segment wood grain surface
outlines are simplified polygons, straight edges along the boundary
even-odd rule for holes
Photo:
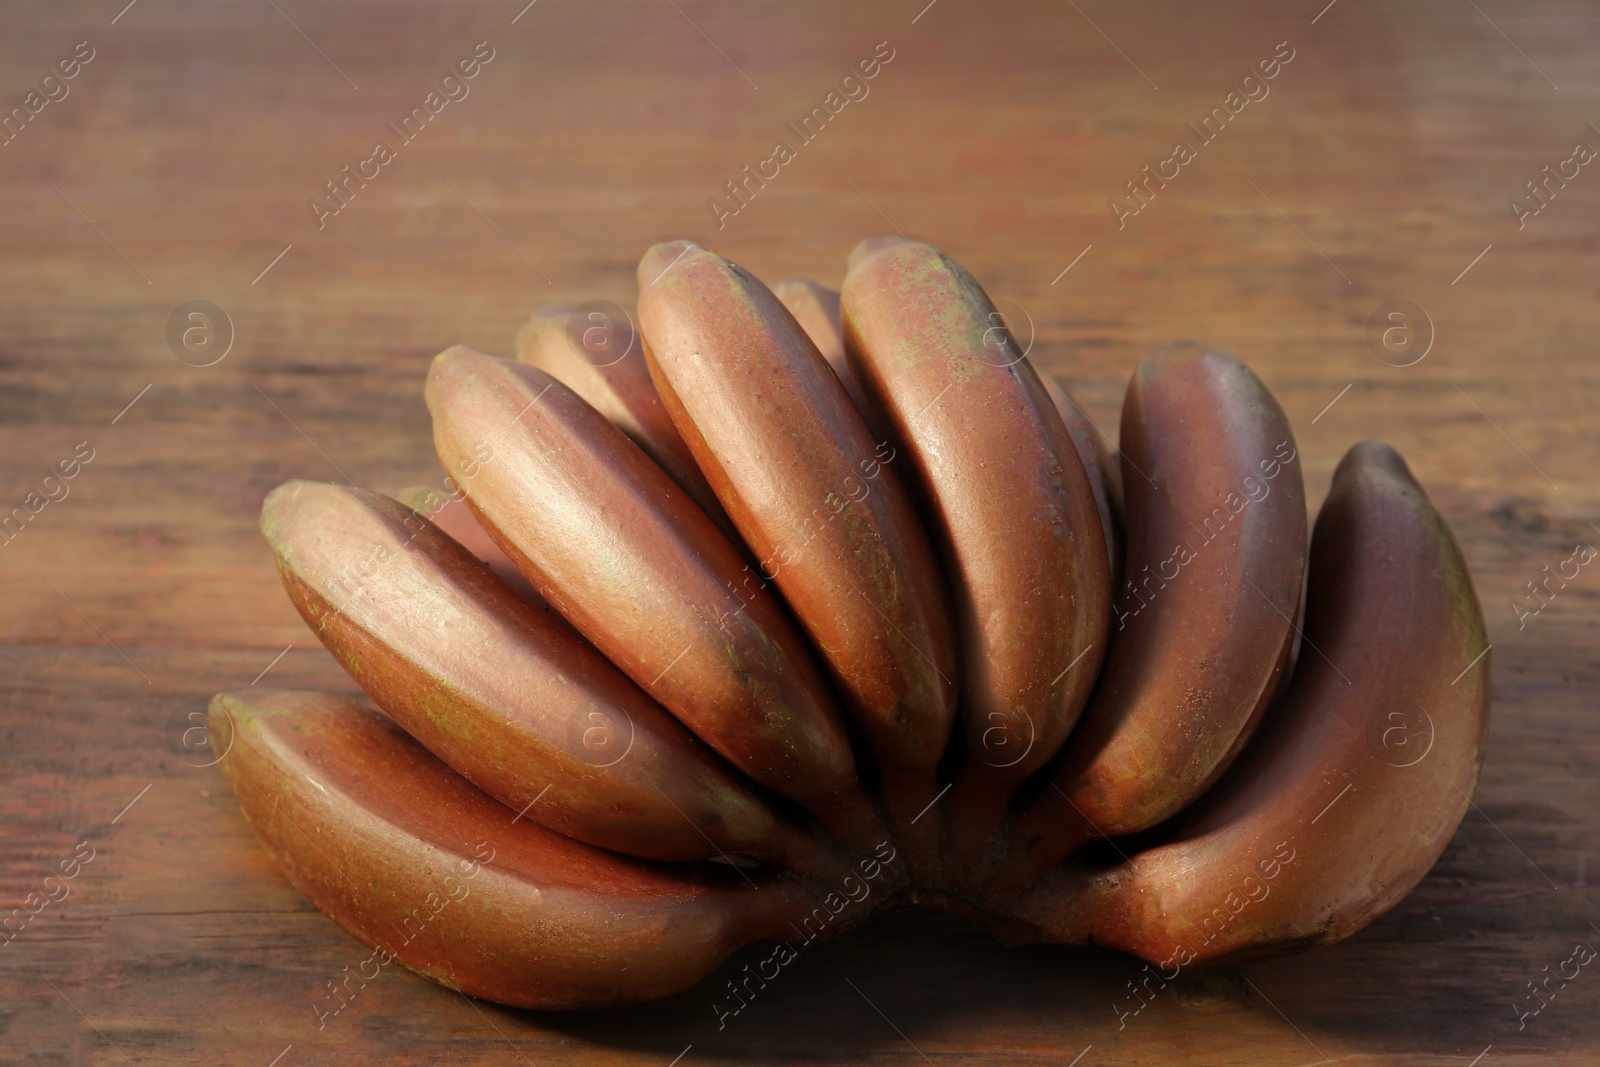
[[[87,841],[94,856],[0,953],[0,1064],[625,1063],[1481,1064],[1600,1063],[1600,974],[1587,967],[1541,1008],[1529,992],[1582,942],[1600,946],[1600,902],[1586,876],[1600,824],[1596,570],[1587,567],[1534,616],[1527,586],[1600,537],[1595,422],[1600,170],[1583,165],[1520,222],[1509,201],[1572,157],[1575,141],[1600,148],[1599,8],[1579,0],[1189,4],[903,2],[734,4],[724,0],[417,2],[18,0],[0,9],[0,107],[18,107],[81,41],[94,55],[0,150],[0,510],[20,506],[85,441],[94,458],[0,549],[0,912],[19,905]],[[954,921],[899,913],[807,953],[723,1030],[710,1006],[721,981],[639,1008],[549,1016],[473,1002],[403,971],[387,973],[320,1029],[314,1002],[365,951],[297,894],[255,843],[219,771],[182,743],[186,719],[214,691],[251,684],[352,688],[288,605],[255,524],[263,494],[293,476],[391,488],[438,479],[420,386],[430,355],[457,341],[502,354],[531,306],[603,298],[631,305],[637,256],[660,238],[695,236],[771,280],[799,273],[836,285],[857,239],[894,230],[933,241],[967,264],[1111,435],[1130,370],[1157,343],[1193,336],[1247,360],[1294,420],[1314,507],[1347,446],[1377,436],[1401,449],[1458,534],[1477,579],[1494,647],[1491,743],[1474,807],[1435,870],[1398,909],[1346,944],[1285,961],[1185,976],[1118,1028],[1138,963],[1110,952],[1002,947]],[[174,309],[198,299],[226,310],[232,343],[219,363],[168,343]],[[789,129],[885,40],[894,58],[807,144]],[[388,131],[482,41],[494,55],[409,144]],[[1209,144],[1190,131],[1283,42],[1294,55]],[[394,155],[320,230],[308,202],[383,138]],[[795,155],[720,228],[708,203],[781,140]],[[1395,299],[1419,305],[1414,362],[1368,344],[1368,318]],[[1109,202],[1183,140],[1195,156],[1119,225]]]

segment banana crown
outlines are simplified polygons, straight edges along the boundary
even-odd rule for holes
[[[1349,449],[1309,537],[1299,449],[1284,410],[1245,362],[1191,341],[1160,347],[1132,372],[1115,450],[1063,385],[1034,366],[1070,367],[1063,353],[1034,353],[972,274],[934,246],[896,236],[867,238],[850,251],[839,291],[799,278],[769,288],[744,267],[686,239],[655,244],[639,261],[636,311],[603,301],[537,308],[516,332],[514,361],[455,345],[434,358],[423,387],[442,475],[394,494],[293,480],[266,495],[260,525],[292,603],[367,700],[349,694],[252,690],[215,697],[204,732],[262,845],[310,899],[370,948],[362,983],[394,961],[470,995],[541,1009],[640,1001],[688,989],[744,944],[773,940],[772,975],[816,939],[836,935],[894,901],[933,904],[987,923],[1007,941],[1099,942],[1163,968],[1286,952],[1347,937],[1395,906],[1437,860],[1467,808],[1486,740],[1490,659],[1482,614],[1461,549],[1403,459],[1379,441]],[[318,1005],[320,1022],[359,1005],[348,977]],[[718,1019],[738,1011],[717,993]]]

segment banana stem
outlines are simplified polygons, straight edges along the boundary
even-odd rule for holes
[[[1005,829],[1015,783],[999,777],[985,768],[968,763],[960,772],[946,801],[950,814],[947,821],[950,865],[964,890],[975,893],[986,883],[1006,851]]]
[[[776,838],[762,852],[759,858],[780,869],[789,871],[799,878],[818,885],[836,886],[853,873],[851,861],[839,848],[819,835],[788,823],[783,823]]]
[[[871,867],[879,864],[890,872],[890,883],[896,891],[910,882],[906,864],[899,856],[898,839],[864,789],[855,784],[847,789],[811,806],[819,824],[832,841],[828,851],[841,866],[837,869],[842,876],[854,873],[854,868],[864,863]],[[829,879],[836,887],[840,878],[836,876]]]
[[[943,793],[933,769],[912,769],[886,768],[883,775],[879,794],[896,841],[904,850],[911,881],[918,885],[942,884],[944,876],[945,819]]]
[[[793,940],[796,927],[818,902],[813,886],[793,876],[763,881],[755,891],[741,894],[735,898],[741,902],[736,922],[740,930],[738,943],[747,944],[757,941],[789,942]]]
[[[990,875],[984,890],[986,899],[995,900],[1009,899],[1027,891],[1050,871],[1066,862],[1088,845],[1098,840],[1107,839],[1105,834],[1082,814],[1072,810],[1058,815],[1065,825],[1052,826],[1048,841],[1043,834],[1026,834],[1026,826],[1018,827],[1010,836],[1007,853]]]
[[[1019,901],[1014,897],[1004,911],[1008,918],[1036,932],[1039,940],[1060,944],[1100,944],[1133,952],[1132,942],[1126,943],[1114,934],[1124,925],[1122,912],[1126,902],[1126,892],[1117,878],[1078,864],[1069,864],[1055,872]]]

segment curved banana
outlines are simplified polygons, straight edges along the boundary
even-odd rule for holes
[[[1483,615],[1457,542],[1399,456],[1380,442],[1363,442],[1343,458],[1315,527],[1310,558],[1304,651],[1288,689],[1231,771],[1153,847],[1106,867],[1072,862],[1016,911],[1052,940],[1089,941],[1123,949],[1162,967],[1292,950],[1345,938],[1379,917],[1412,890],[1438,858],[1465,814],[1483,756],[1489,701],[1489,670]]]
[[[574,320],[575,309],[546,305],[534,310],[516,333],[515,348],[517,358],[562,381],[622,431],[667,473],[726,535],[738,542],[736,531],[663,406],[645,364],[640,341],[631,322],[615,323],[603,312],[593,311],[588,314],[594,321]]]
[[[810,649],[775,595],[754,577],[737,550],[657,465],[580,396],[543,371],[456,346],[435,358],[425,388],[438,454],[446,469],[474,471],[466,482],[468,506],[550,603],[606,657],[709,745],[751,778],[812,810],[834,832],[878,840],[873,809],[859,783],[844,721]]]
[[[1017,816],[1012,842],[1021,876],[1030,879],[1090,841],[1143,831],[1179,811],[1215,781],[1250,735],[1278,687],[1293,640],[1304,578],[1307,526],[1303,483],[1289,420],[1263,383],[1238,359],[1191,343],[1166,346],[1141,363],[1126,392],[1121,430],[1128,528],[1127,572],[1112,628],[1110,647],[1093,698],[1043,792]]]
[[[872,435],[838,378],[782,303],[746,270],[692,244],[680,241],[656,245],[641,260],[639,313],[652,373],[668,410],[756,558],[761,579],[774,581],[831,670],[848,708],[886,776],[897,780],[880,791],[896,824],[910,817],[934,795],[934,773],[953,723],[957,668],[943,587],[934,555],[892,465],[895,453]]]
[[[785,938],[812,906],[797,882],[764,876],[754,891],[736,873],[710,865],[664,869],[568,839],[516,814],[479,791],[379,714],[331,693],[251,691],[214,697],[209,714],[210,733],[246,818],[280,868],[311,901],[375,953],[330,979],[317,1005],[323,1019],[341,1011],[393,961],[464,993],[519,1007],[550,1009],[590,1007],[665,995],[690,987],[738,948],[752,941]]]
[[[264,502],[261,525],[291,599],[319,639],[379,706],[435,754],[491,795],[545,825],[585,842],[652,859],[693,861],[726,852],[776,859],[797,852],[810,867],[815,847],[736,782],[712,753],[550,611],[510,591],[481,563],[416,512],[376,493],[320,483],[290,482],[274,490]]]
[[[854,372],[905,448],[913,476],[942,545],[956,601],[966,677],[964,708],[969,753],[950,805],[969,825],[957,847],[968,854],[989,850],[1013,788],[1055,756],[1082,710],[1105,652],[1110,596],[1107,553],[1096,501],[1076,447],[1041,381],[1019,350],[983,289],[958,263],[927,245],[886,237],[861,242],[851,254],[842,297],[844,340]]]

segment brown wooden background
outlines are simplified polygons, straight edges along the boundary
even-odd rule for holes
[[[639,1063],[798,1062],[1148,1064],[1454,1064],[1600,1061],[1600,974],[1588,968],[1519,1032],[1515,1003],[1580,941],[1600,946],[1600,907],[1586,876],[1600,822],[1596,573],[1590,567],[1520,630],[1511,601],[1600,531],[1595,425],[1600,169],[1587,166],[1520,231],[1506,201],[1583,139],[1600,148],[1599,9],[1580,0],[1296,3],[1228,5],[1006,2],[739,4],[715,1],[476,3],[141,0],[13,1],[0,12],[0,105],[9,108],[82,39],[97,55],[0,155],[0,509],[20,503],[54,463],[88,440],[95,460],[0,553],[0,906],[11,909],[86,838],[97,856],[0,956],[0,1062],[22,1064]],[[1431,877],[1395,912],[1346,945],[1287,961],[1185,978],[1119,1032],[1114,1008],[1138,966],[1111,953],[1002,947],[948,921],[896,916],[808,955],[721,1033],[709,988],[637,1009],[547,1017],[473,1003],[404,972],[389,973],[319,1033],[312,1001],[362,950],[293,891],[256,845],[219,773],[173,746],[174,724],[217,689],[246,686],[288,645],[265,682],[347,687],[282,596],[254,520],[265,491],[291,476],[395,487],[434,477],[420,382],[429,356],[454,341],[505,353],[522,314],[539,302],[632,298],[636,256],[658,238],[695,235],[771,279],[802,272],[836,285],[852,243],[891,226],[941,244],[1038,328],[1034,359],[1070,378],[1094,418],[1113,433],[1123,384],[1144,351],[1175,336],[1200,337],[1251,362],[1294,418],[1314,499],[1348,444],[1381,436],[1402,449],[1458,532],[1478,579],[1494,644],[1494,728],[1477,804]],[[319,233],[305,204],[484,39],[496,54],[471,86]],[[1296,57],[1200,157],[1119,232],[1106,204],[1285,39]],[[720,233],[705,204],[884,39],[896,58]],[[1393,298],[1425,307],[1438,336],[1424,361],[1399,369],[1377,359],[1364,340],[1368,315]],[[203,370],[175,359],[164,334],[174,307],[197,298],[225,307],[236,334],[227,358]]]

